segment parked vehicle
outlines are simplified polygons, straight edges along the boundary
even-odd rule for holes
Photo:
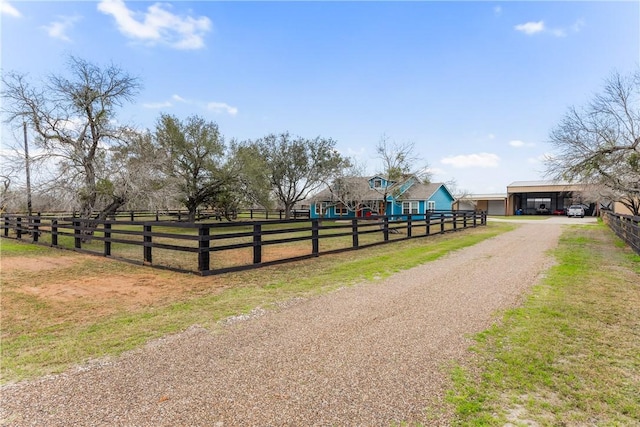
[[[551,213],[554,215],[564,215],[566,214],[566,210],[563,208],[558,208],[560,209],[556,209]]]
[[[567,216],[572,217],[576,217],[578,216],[582,218],[585,216],[585,211],[583,206],[579,205],[571,205],[567,211]]]

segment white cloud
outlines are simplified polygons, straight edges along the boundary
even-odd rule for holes
[[[130,10],[122,0],[101,0],[98,4],[98,11],[113,16],[121,32],[128,37],[151,45],[164,44],[176,49],[190,50],[204,48],[204,35],[211,30],[211,21],[205,16],[195,18],[190,16],[181,16],[174,14],[167,10],[171,5],[156,3],[148,7],[146,12],[137,12]]]
[[[529,147],[534,147],[535,145],[535,143],[529,143],[519,140],[511,140],[513,141],[509,141],[509,145],[516,148]]]
[[[7,1],[3,0],[0,0],[0,15],[7,15],[18,18],[22,16],[22,15],[19,10],[18,10]]]
[[[151,103],[145,103],[144,102],[143,107],[151,109],[154,109],[167,108],[172,106],[171,102],[167,101],[163,102]]]
[[[495,154],[491,153],[478,153],[474,154],[453,156],[443,158],[440,162],[447,165],[450,165],[456,168],[462,168],[479,167],[484,168],[497,167],[501,158]]]
[[[494,13],[496,16],[500,16],[502,12],[502,10],[501,6],[495,6],[493,9]]]
[[[571,32],[576,33],[581,31],[585,24],[583,19],[579,19],[568,28],[547,28],[543,21],[533,22],[528,22],[524,24],[515,25],[514,29],[522,32],[528,35],[533,35],[539,33],[545,33],[550,34],[556,37],[566,37],[570,31]]]
[[[532,35],[541,32],[545,31],[544,21],[539,21],[537,22],[528,22],[524,24],[520,24],[515,26],[515,30],[523,32],[528,35]]]
[[[188,101],[180,96],[176,94],[175,93],[172,97],[173,100],[180,102],[187,103]]]
[[[224,112],[226,111],[229,115],[234,116],[238,113],[238,109],[229,105],[225,103],[219,102],[209,102],[206,107],[209,110],[218,113]]]
[[[71,29],[75,23],[82,18],[78,16],[59,16],[57,21],[54,21],[50,24],[41,28],[45,29],[50,37],[58,39],[69,42],[71,41],[70,37],[67,35],[67,31]]]

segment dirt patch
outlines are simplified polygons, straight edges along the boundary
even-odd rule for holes
[[[92,277],[61,283],[49,283],[37,286],[26,286],[21,289],[22,292],[51,300],[68,302],[73,300],[90,298],[94,300],[117,299],[128,300],[130,304],[137,305],[149,304],[165,296],[170,293],[164,283],[158,283],[153,275],[111,275],[107,277]]]
[[[40,256],[36,257],[3,257],[0,262],[0,271],[7,273],[17,271],[31,271],[29,272],[43,271],[69,267],[77,263],[79,258],[75,257],[55,257]]]

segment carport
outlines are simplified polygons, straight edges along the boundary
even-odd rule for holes
[[[586,189],[584,185],[570,183],[558,181],[516,181],[507,186],[507,198],[506,215],[515,215],[518,210],[521,210],[524,215],[550,214],[559,209],[566,209],[572,204],[583,204],[586,208],[586,215],[593,215],[596,205],[593,203],[585,203],[582,198],[582,192]]]

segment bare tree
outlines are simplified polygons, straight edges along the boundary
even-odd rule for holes
[[[390,139],[387,135],[383,135],[376,146],[377,159],[381,160],[382,164],[382,169],[377,173],[387,181],[387,185],[381,186],[376,188],[381,197],[384,206],[392,188],[397,192],[403,189],[399,186],[392,186],[393,183],[397,183],[410,177],[417,179],[421,182],[428,183],[431,177],[427,164],[420,165],[421,159],[416,152],[415,143],[411,142],[399,143]],[[400,194],[393,194],[397,197]],[[381,215],[385,212],[379,212]]]
[[[99,184],[101,180],[108,180],[109,176],[99,174],[108,170],[104,166],[109,148],[119,144],[123,137],[123,127],[116,123],[116,109],[126,102],[131,101],[140,88],[139,80],[113,65],[102,68],[77,57],[70,56],[68,63],[69,77],[51,74],[40,87],[31,86],[26,75],[13,72],[3,75],[3,86],[2,95],[7,102],[5,111],[9,121],[25,120],[37,136],[36,144],[58,163],[59,180],[76,187],[81,217],[89,219],[97,208],[99,196]],[[114,198],[107,204],[106,209],[112,210],[124,204],[127,200]]]
[[[373,211],[377,211],[378,202],[377,197],[372,197],[372,191],[368,181],[364,179],[366,168],[365,164],[358,164],[355,160],[351,160],[349,164],[344,168],[338,171],[331,181],[327,183],[327,187],[331,195],[333,205],[340,205],[350,212],[358,212],[367,209]]]
[[[551,133],[550,138],[556,151],[547,161],[547,172],[555,178],[607,188],[615,199],[623,204],[636,215],[640,215],[640,70],[636,70],[633,74],[625,76],[615,73],[607,80],[603,92],[596,95],[590,103],[581,108],[571,107],[560,123]]]

